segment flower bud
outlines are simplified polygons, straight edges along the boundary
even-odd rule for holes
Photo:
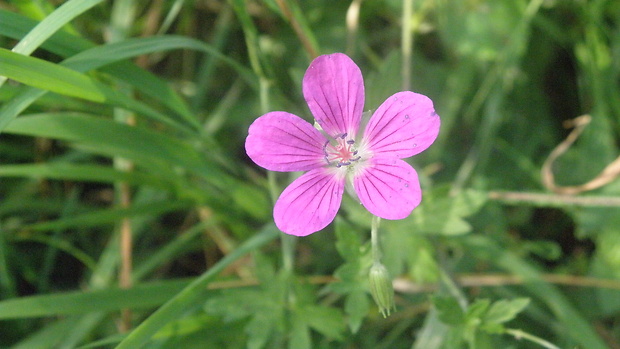
[[[395,310],[394,295],[392,280],[386,268],[380,262],[375,262],[370,269],[369,275],[370,289],[373,298],[383,316],[385,317],[389,316],[391,311]]]

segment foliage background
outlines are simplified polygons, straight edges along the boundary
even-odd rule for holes
[[[216,0],[92,1],[13,0],[0,2],[0,76],[8,77],[0,89],[0,346],[15,348],[273,348],[620,348],[620,182],[616,181],[595,190],[568,196],[551,193],[542,183],[540,168],[551,151],[569,134],[562,123],[585,113],[593,118],[581,137],[552,167],[558,184],[579,185],[592,179],[617,157],[620,107],[620,3],[612,0],[397,0],[374,1]],[[366,81],[366,109],[374,109],[392,93],[406,88],[430,96],[443,122],[439,139],[429,150],[411,159],[422,179],[424,202],[408,219],[381,224],[383,260],[395,279],[397,313],[382,319],[369,296],[367,282],[370,216],[351,200],[346,200],[335,223],[308,238],[289,238],[276,231],[271,218],[271,201],[294,178],[287,174],[266,174],[245,156],[243,146],[249,123],[268,110],[286,110],[311,119],[301,95],[301,78],[313,55],[345,51],[360,65]]]

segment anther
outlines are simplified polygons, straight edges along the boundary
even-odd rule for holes
[[[332,142],[326,141],[323,148],[324,158],[327,164],[338,168],[350,165],[354,162],[360,160],[361,156],[358,155],[358,151],[353,146],[356,140],[350,139],[346,139],[347,133],[337,136]]]

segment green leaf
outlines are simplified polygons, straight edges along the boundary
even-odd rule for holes
[[[101,311],[112,311],[125,308],[142,309],[161,305],[188,285],[189,281],[185,280],[168,281],[139,284],[130,289],[120,289],[116,288],[82,292],[71,292],[63,294],[38,295],[0,301],[0,319],[11,319],[54,316],[74,314],[83,314]]]
[[[456,298],[452,297],[444,296],[432,296],[431,299],[433,305],[437,311],[437,315],[439,319],[445,324],[452,325],[452,326],[463,325],[465,320],[465,314],[458,302]]]
[[[261,290],[254,289],[240,290],[233,289],[224,294],[212,297],[206,302],[204,308],[207,313],[210,314],[222,316],[224,321],[227,322],[236,321],[253,315],[262,311],[263,310],[262,300],[263,294]]]
[[[342,339],[345,328],[344,318],[339,309],[317,305],[310,305],[297,309],[298,316],[307,324],[316,331],[329,338]]]
[[[170,201],[166,201],[149,203],[140,205],[135,205],[128,208],[116,208],[104,210],[99,210],[89,213],[68,217],[64,217],[57,220],[46,221],[29,225],[28,229],[39,231],[46,231],[58,229],[64,229],[72,227],[88,227],[97,226],[105,224],[113,224],[126,217],[133,217],[143,215],[149,215],[156,216],[168,212],[184,209],[191,207],[194,203],[190,201]]]
[[[367,291],[360,290],[356,290],[351,292],[346,296],[344,309],[347,316],[348,314],[347,322],[352,333],[357,333],[362,324],[365,317],[367,316],[370,309],[370,303]]]
[[[247,347],[250,349],[260,349],[265,347],[265,345],[270,339],[275,331],[275,323],[273,318],[274,314],[264,313],[256,313],[252,319],[245,328],[245,332],[247,333],[248,337]]]
[[[436,307],[432,307],[428,313],[423,326],[417,334],[416,339],[411,349],[423,349],[460,348],[460,342],[462,336],[458,336],[457,338],[459,342],[454,342],[454,338],[453,334],[455,328],[448,325],[441,321],[438,317],[438,311]],[[462,327],[456,327],[460,329]]]
[[[471,226],[463,218],[475,213],[483,206],[487,199],[487,193],[469,189],[460,192],[455,196],[450,196],[448,187],[440,187],[424,193],[423,203],[415,209],[411,215],[407,218],[399,221],[387,221],[382,225],[387,229],[419,234],[461,235],[471,231]]]
[[[6,49],[0,48],[0,76],[5,76],[30,86],[50,91],[69,96],[76,97],[96,102],[103,102],[105,97],[100,88],[94,81],[85,75],[70,69],[39,59],[12,52]]]
[[[432,283],[437,281],[440,273],[434,253],[436,248],[425,238],[411,235],[408,240],[401,242],[409,248],[406,251],[406,256],[409,267],[409,274],[414,281],[425,283]]]
[[[413,217],[414,221],[419,224],[422,232],[433,233],[438,233],[448,235],[462,234],[471,231],[470,225],[461,218],[475,214],[483,206],[487,199],[487,193],[474,190],[464,190],[455,196],[450,196],[446,187],[431,191],[430,200],[425,201],[421,211],[414,210]]]
[[[355,231],[353,227],[342,219],[337,218],[335,225],[335,232],[337,240],[336,243],[336,247],[340,255],[347,261],[353,261],[359,259],[362,254],[362,246],[360,236]]]
[[[297,316],[293,318],[291,331],[290,338],[288,345],[288,349],[312,349],[312,343],[310,335],[310,331],[305,321],[302,317]]]
[[[188,250],[192,250],[191,246],[195,246],[196,241],[203,235],[206,228],[214,227],[215,223],[211,221],[204,221],[206,222],[201,222],[186,230],[184,230],[182,234],[176,234],[174,239],[161,248],[157,249],[154,253],[150,254],[146,259],[137,264],[133,272],[132,276],[134,280],[140,280],[160,266],[168,264],[169,262]]]
[[[14,47],[13,51],[22,54],[29,55],[51,36],[73,19],[103,1],[104,0],[69,0],[44,19],[33,29]]]
[[[17,343],[11,346],[11,349],[38,349],[61,348],[63,343],[67,338],[67,334],[72,332],[76,327],[80,326],[81,316],[68,316],[45,325],[35,331],[29,332],[27,337],[22,339]]]
[[[37,235],[31,234],[24,236],[17,236],[10,239],[14,242],[37,242],[54,248],[55,249],[63,251],[70,255],[77,260],[78,260],[91,270],[96,269],[96,261],[83,251],[76,247],[68,240],[40,234]]]
[[[80,72],[98,68],[126,82],[137,90],[165,105],[182,117],[196,128],[197,124],[195,117],[188,109],[183,100],[170,88],[166,82],[147,71],[139,68],[129,61],[119,61],[136,55],[150,53],[159,50],[189,48],[211,54],[228,63],[252,86],[257,89],[256,78],[249,69],[223,55],[203,42],[189,38],[177,36],[132,39],[107,45],[97,46],[83,39],[59,31],[43,44],[44,48],[64,57],[76,55],[59,64]],[[178,124],[171,118],[150,108],[145,105],[122,94],[116,93],[100,83],[99,87],[106,96],[106,102],[118,106],[124,107],[136,112],[166,123],[186,132],[191,131]],[[0,110],[0,131],[33,102],[46,92],[34,89],[28,89],[4,105]],[[11,12],[0,10],[0,23],[8,24],[0,27],[0,34],[17,39],[25,34],[37,23]]]
[[[530,302],[530,298],[519,298],[511,300],[501,300],[494,302],[483,317],[483,321],[486,323],[502,324],[511,320],[515,318],[517,314],[521,312],[527,307]]]
[[[488,299],[478,299],[467,308],[465,318],[466,316],[466,321],[481,322],[481,320],[488,310],[492,302]]]
[[[345,295],[345,312],[347,316],[347,323],[352,332],[357,332],[370,309],[370,304],[368,292],[369,283],[368,280],[368,271],[372,262],[368,246],[362,245],[360,237],[351,225],[345,221],[338,218],[336,220],[335,232],[337,238],[336,247],[340,255],[347,261],[335,270],[334,275],[339,281],[328,285],[327,289],[339,294]]]
[[[340,281],[328,285],[328,288],[333,291],[342,294],[344,294],[360,289],[360,285],[363,281],[362,278],[366,276],[366,284],[367,282],[367,273],[362,273],[362,269],[359,263],[349,262],[351,263],[346,263],[338,267],[334,273],[334,277]]]
[[[82,181],[112,183],[122,181],[129,184],[142,185],[150,185],[161,188],[171,188],[171,184],[166,184],[162,178],[144,173],[133,171],[119,171],[109,167],[94,165],[83,165],[67,163],[53,162],[55,163],[30,164],[8,165],[0,165],[0,177],[27,177],[37,179],[45,178],[50,179]]]
[[[63,63],[79,71],[85,71],[105,66],[109,64],[141,55],[156,52],[162,52],[181,49],[188,49],[212,55],[217,59],[233,68],[250,86],[257,87],[256,77],[251,70],[225,55],[209,45],[199,40],[179,35],[163,35],[144,38],[132,38],[117,42],[95,47],[69,58]]]
[[[557,318],[565,333],[584,348],[602,349],[607,347],[604,342],[597,334],[587,319],[566,299],[565,295],[552,285],[541,281],[540,274],[534,266],[499,245],[487,237],[479,235],[475,236],[471,235],[462,240],[466,247],[471,251],[476,251],[476,257],[489,262],[502,269],[522,277],[527,281],[523,286],[530,292],[544,302]]]
[[[187,309],[203,302],[207,293],[206,287],[226,267],[246,254],[259,248],[273,240],[279,235],[279,231],[273,225],[269,225],[253,237],[246,241],[231,253],[227,255],[202,275],[195,280],[145,320],[124,339],[116,348],[119,349],[139,348],[144,346],[152,337],[157,331],[167,324],[178,319]]]
[[[208,176],[216,170],[215,165],[207,167],[204,157],[188,144],[166,135],[142,128],[119,123],[114,121],[81,114],[48,113],[17,118],[6,128],[5,132],[10,133],[49,138],[81,143],[89,145],[101,152],[105,152],[109,154],[147,163],[157,160],[162,163],[162,167],[179,166]],[[217,181],[219,177],[215,176],[212,180]]]

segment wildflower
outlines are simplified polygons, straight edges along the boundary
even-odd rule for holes
[[[421,190],[416,171],[402,159],[418,154],[433,143],[439,133],[440,119],[434,110],[432,101],[428,97],[408,91],[396,93],[383,102],[373,114],[364,130],[360,132],[360,126],[364,104],[364,88],[362,74],[357,65],[343,53],[319,56],[310,65],[303,78],[303,94],[319,128],[293,114],[280,111],[270,112],[260,117],[250,126],[245,148],[248,155],[256,164],[268,170],[285,172],[308,171],[289,185],[276,201],[273,214],[277,227],[285,233],[298,236],[306,236],[324,228],[334,219],[340,206],[345,187],[371,213],[384,219],[403,219],[421,202]]]

